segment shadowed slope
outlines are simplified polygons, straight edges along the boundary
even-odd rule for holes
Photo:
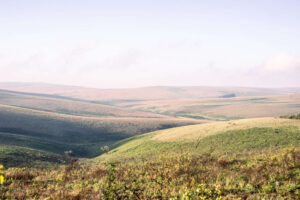
[[[172,118],[136,118],[124,117],[120,118],[114,117],[99,117],[81,116],[61,114],[30,109],[0,104],[0,145],[15,147],[12,149],[17,149],[18,147],[29,148],[32,150],[40,150],[53,153],[64,154],[64,151],[72,150],[73,156],[80,157],[92,157],[103,153],[100,147],[106,145],[110,145],[122,139],[132,136],[155,130],[196,123],[200,123],[197,121]],[[10,154],[6,154],[2,151],[0,159],[10,158]],[[24,151],[24,156],[28,155]]]

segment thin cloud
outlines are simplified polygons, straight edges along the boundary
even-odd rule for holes
[[[296,70],[294,69],[300,68],[300,58],[296,56],[290,54],[286,52],[282,52],[277,55],[267,60],[264,66],[264,69],[268,71],[282,72],[283,71]]]

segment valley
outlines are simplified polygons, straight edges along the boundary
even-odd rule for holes
[[[0,82],[0,163],[4,165],[4,184],[0,186],[0,199],[141,199],[278,199],[295,199],[299,197],[300,129],[300,121],[295,114],[300,113],[298,88],[284,89],[224,88],[191,87],[187,88],[154,87],[150,88],[108,90],[70,87],[45,84],[16,84],[6,85]]]

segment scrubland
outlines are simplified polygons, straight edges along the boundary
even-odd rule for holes
[[[300,199],[300,171],[299,167],[300,161],[300,156],[299,149],[282,149],[279,151],[256,155],[247,155],[246,157],[224,156],[220,157],[209,154],[203,154],[199,155],[182,153],[175,156],[168,155],[160,156],[153,160],[141,160],[134,162],[121,162],[97,165],[93,167],[72,163],[64,167],[41,169],[27,168],[9,169],[5,170],[5,184],[0,186],[0,199],[108,199],[112,200],[117,199]]]

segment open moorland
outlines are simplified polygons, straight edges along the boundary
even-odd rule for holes
[[[117,106],[130,109],[150,112],[172,116],[185,117],[198,119],[213,120],[219,121],[220,120],[225,120],[249,118],[268,117],[274,117],[283,115],[287,113],[300,113],[300,96],[295,94],[286,94],[288,95],[270,96],[248,96],[226,97],[191,99],[163,100],[158,100],[133,102],[124,102],[116,103]]]
[[[189,86],[191,87],[183,86],[182,87],[162,86],[137,88],[119,89],[109,89],[89,88],[74,86],[68,86],[40,83],[22,83],[0,82],[0,89],[39,94],[43,94],[61,96],[65,97],[82,99],[92,101],[100,101],[108,104],[112,104],[120,102],[154,100],[163,100],[186,99],[193,99],[219,97],[223,98],[245,96],[267,96],[282,95],[300,93],[300,88],[260,88],[238,87],[221,87],[199,86]]]
[[[190,124],[201,123],[200,120],[177,118],[144,112],[135,111],[99,104],[58,98],[40,95],[21,94],[14,92],[4,91],[0,91],[0,141],[1,147],[0,162],[8,166],[36,165],[36,161],[43,162],[61,163],[65,160],[63,156],[65,151],[72,151],[72,155],[78,157],[92,157],[102,153],[101,147],[112,144],[122,139],[155,130],[185,125]]]
[[[40,93],[46,95],[53,95],[57,97],[64,98],[79,99],[90,102],[104,104],[128,110],[138,111],[175,117],[181,117],[213,121],[248,118],[269,117],[275,117],[287,114],[294,114],[300,112],[300,96],[296,93],[300,93],[300,88],[281,88],[277,89],[234,87],[153,87],[126,89],[102,89],[88,88],[69,86],[65,86],[37,83],[0,83],[0,89],[7,89],[22,92]],[[62,111],[67,108],[61,108]]]
[[[16,84],[1,84],[0,99],[0,163],[5,166],[0,175],[4,175],[4,183],[0,185],[0,199],[158,199],[300,199],[300,124],[299,115],[293,115],[300,112],[298,89],[276,89],[193,87],[157,87],[134,89],[105,90],[40,84]]]
[[[75,160],[71,161],[69,165],[52,168],[41,169],[27,168],[17,169],[13,168],[5,170],[5,177],[6,181],[0,189],[2,193],[0,197],[4,199],[134,199],[266,199],[298,199],[300,195],[300,148],[300,122],[292,119],[260,118],[262,119],[239,120],[200,125],[195,125],[169,129],[145,134],[121,141],[114,146],[112,150],[96,158],[79,162]],[[209,129],[216,126],[215,130]]]
[[[228,121],[186,126],[157,131],[130,138],[120,142],[119,145],[110,152],[94,159],[100,161],[104,160],[113,161],[127,160],[145,158],[154,156],[155,157],[162,152],[167,155],[174,154],[179,154],[183,152],[195,153],[199,154],[208,153],[215,155],[247,154],[262,150],[276,150],[285,147],[300,147],[300,121],[296,120],[277,118],[257,118],[253,119],[248,119]]]

